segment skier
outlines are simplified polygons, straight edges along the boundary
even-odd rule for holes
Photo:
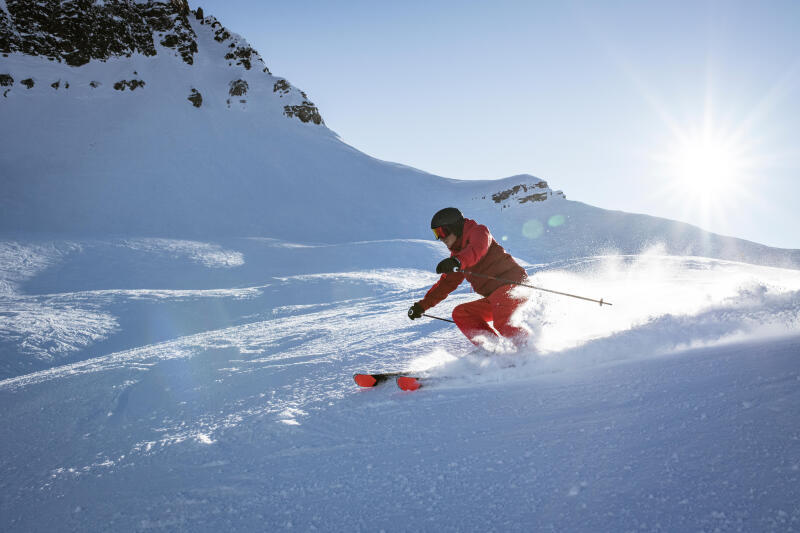
[[[498,340],[498,335],[509,339],[518,347],[527,342],[528,330],[511,324],[512,315],[524,301],[511,295],[514,286],[508,282],[523,283],[526,278],[526,272],[493,238],[487,227],[464,217],[457,208],[449,207],[436,212],[432,219],[431,227],[437,239],[443,241],[452,254],[437,265],[436,272],[442,275],[438,282],[432,286],[423,299],[413,304],[408,311],[408,317],[412,320],[422,317],[423,313],[445,299],[466,278],[482,299],[458,305],[453,309],[452,318],[464,335],[476,346],[483,346],[487,341]],[[493,327],[488,324],[493,321]]]

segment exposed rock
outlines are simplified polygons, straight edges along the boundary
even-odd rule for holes
[[[8,53],[11,49],[12,37],[15,33],[15,30],[8,14],[2,9],[0,9],[0,49],[3,53],[3,57],[8,57]]]
[[[177,36],[173,34],[169,34],[164,37],[160,44],[167,47],[173,48],[177,46],[179,42],[179,40]]]
[[[282,97],[290,92],[291,86],[286,79],[279,79],[274,85],[273,92],[278,92],[280,97]]]
[[[0,86],[13,86],[14,79],[13,78],[10,74],[0,74]]]
[[[317,125],[324,124],[324,122],[317,108],[312,102],[305,101],[300,105],[288,106],[284,106],[284,115],[288,117],[298,117],[303,123],[312,122]]]
[[[192,102],[193,106],[198,108],[201,107],[203,101],[202,96],[200,92],[193,88],[191,94],[188,98],[189,101]]]
[[[100,3],[89,0],[6,0],[8,14],[0,9],[0,53],[19,52],[65,62],[72,66],[80,66],[94,59],[103,61],[116,56],[130,56],[135,53],[151,56],[156,55],[154,36],[155,32],[170,32],[178,41],[170,40],[186,62],[191,64],[193,54],[197,52],[196,36],[187,19],[189,12],[187,0],[170,0],[170,2],[149,1],[106,0]]]
[[[539,181],[538,183],[532,184],[522,184],[514,186],[510,189],[493,194],[492,198],[495,203],[501,203],[510,197],[515,196],[521,192],[526,193],[530,190],[532,191],[536,189],[547,189],[548,185],[546,181]],[[535,193],[525,196],[517,198],[518,203],[535,202],[546,200],[549,194],[545,193]]]
[[[246,94],[249,88],[248,84],[245,80],[239,79],[240,80],[235,80],[230,83],[229,94],[231,96],[241,96]]]
[[[187,0],[170,0],[172,4],[175,8],[181,15],[186,16],[190,13],[190,8]]]
[[[21,80],[20,83],[25,86],[29,89],[33,88],[35,84],[34,80],[31,78],[26,78],[28,79]]]
[[[91,81],[89,85],[93,88],[96,88],[102,85],[102,83],[97,81]]]
[[[57,90],[60,86],[60,80],[51,84],[51,87]]]
[[[195,18],[201,22],[201,24],[203,23],[204,15],[204,13],[202,7],[198,7],[195,12]]]
[[[122,91],[127,87],[132,91],[139,87],[143,87],[147,84],[142,80],[121,80],[114,84],[114,89]]]
[[[244,47],[236,47],[233,52],[227,53],[224,59],[231,60],[237,59],[236,64],[242,66],[247,70],[251,70],[252,64],[253,56],[257,56],[257,52],[252,48],[248,46]]]
[[[218,42],[222,42],[230,38],[231,36],[230,32],[225,28],[219,22],[215,20],[211,25],[215,30],[214,39]]]
[[[179,32],[183,31],[183,33],[172,33],[165,35],[163,39],[160,42],[161,45],[169,48],[175,49],[185,62],[191,66],[193,63],[193,55],[198,52],[197,44],[195,40],[193,39],[194,33],[190,36],[181,28],[175,28]]]
[[[524,197],[518,199],[520,204],[528,202],[535,202],[542,201],[546,200],[548,196],[547,193],[538,193],[534,194]]]

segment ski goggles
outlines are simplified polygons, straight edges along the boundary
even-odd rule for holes
[[[432,229],[432,230],[437,240],[440,239],[446,238],[450,233],[444,226],[441,226],[437,227]]]

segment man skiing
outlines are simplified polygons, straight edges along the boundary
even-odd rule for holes
[[[517,347],[525,343],[528,334],[527,330],[510,324],[511,317],[524,301],[511,295],[514,285],[509,282],[522,283],[526,278],[526,272],[493,238],[487,227],[464,217],[457,208],[449,207],[436,212],[432,219],[431,227],[437,239],[442,240],[452,254],[437,265],[436,272],[442,275],[438,282],[428,291],[423,299],[413,304],[408,311],[409,318],[413,320],[421,317],[424,312],[441,302],[466,278],[482,299],[455,306],[452,317],[458,327],[474,345],[483,346],[486,341],[497,340],[498,335],[510,339]],[[488,324],[493,321],[493,327]]]

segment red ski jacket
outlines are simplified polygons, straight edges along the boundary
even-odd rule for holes
[[[519,283],[525,280],[526,272],[493,238],[487,227],[469,219],[465,219],[462,236],[456,243],[450,255],[460,261],[461,269],[485,275],[504,279]],[[498,288],[509,283],[458,272],[443,274],[438,282],[428,291],[423,299],[418,302],[425,310],[432,308],[446,298],[466,278],[472,286],[473,290],[482,296],[487,297]]]

